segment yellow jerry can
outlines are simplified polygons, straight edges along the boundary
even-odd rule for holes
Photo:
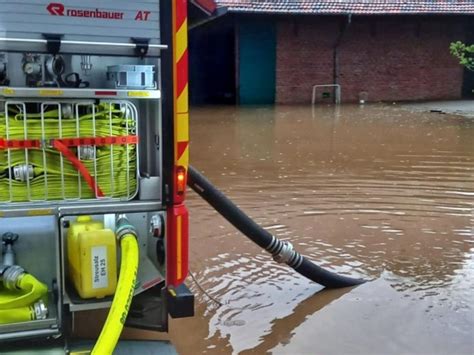
[[[117,250],[115,234],[111,229],[104,229],[104,223],[94,220],[88,216],[82,216],[77,218],[77,222],[71,223],[67,237],[68,265],[68,271],[69,277],[80,297],[85,299],[94,298],[101,298],[115,294],[117,280]]]

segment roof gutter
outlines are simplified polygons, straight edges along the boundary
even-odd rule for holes
[[[229,12],[227,7],[218,7],[210,16],[202,20],[192,24],[188,26],[188,30],[192,30],[197,27],[201,26],[215,20],[216,19],[223,16]]]
[[[191,3],[200,9],[204,12],[209,16],[213,14],[217,8],[217,5],[214,0],[190,0]]]

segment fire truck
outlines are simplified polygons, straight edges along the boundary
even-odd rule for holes
[[[169,317],[190,317],[194,311],[194,297],[183,283],[188,273],[188,213],[185,203],[189,153],[188,98],[187,1],[70,0],[53,2],[41,0],[0,0],[0,232],[1,244],[0,271],[0,353],[10,349],[22,349],[32,342],[61,344],[66,352],[73,351],[71,325],[77,312],[105,309],[110,311],[97,342],[88,348],[94,354],[112,354],[124,326],[167,332]]]
[[[71,0],[59,2],[40,0],[0,0],[0,350],[2,354],[20,351],[37,353],[41,347],[47,354],[59,352],[104,355],[115,353],[157,353],[158,344],[118,342],[124,326],[167,332],[169,316],[178,318],[194,316],[194,296],[184,283],[188,273],[189,224],[185,198],[187,185],[248,238],[272,255],[275,261],[287,265],[305,277],[328,288],[356,286],[366,281],[333,273],[320,267],[296,251],[290,241],[282,241],[257,224],[189,164],[187,0],[144,0],[133,2],[121,0]],[[105,309],[109,313],[95,343],[76,343],[73,328],[78,313]],[[215,3],[195,0],[196,5],[212,9]]]

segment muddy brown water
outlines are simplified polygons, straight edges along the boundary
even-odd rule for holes
[[[181,354],[262,353],[289,354],[474,354],[474,121],[460,117],[427,113],[412,113],[395,106],[370,106],[316,107],[261,107],[245,108],[223,107],[193,109],[191,117],[191,162],[260,224],[282,239],[291,240],[298,250],[322,266],[341,274],[366,278],[373,281],[353,289],[325,290],[285,267],[275,264],[270,257],[240,234],[193,193],[188,191],[188,204],[191,215],[191,270],[203,288],[221,303],[220,307],[201,292],[192,280],[188,282],[197,297],[196,317],[172,322],[169,337]]]

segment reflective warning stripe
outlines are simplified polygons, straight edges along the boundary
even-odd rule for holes
[[[189,264],[188,258],[189,250],[189,217],[184,203],[185,193],[179,192],[177,174],[183,167],[187,171],[189,164],[189,126],[188,81],[188,55],[187,0],[174,0],[173,5],[173,57],[174,103],[174,174],[173,205],[168,211],[168,228],[170,239],[167,244],[167,281],[169,285],[177,286],[182,283],[188,274]]]
[[[175,0],[174,37],[175,95],[175,161],[176,166],[184,166],[187,170],[189,163],[189,114],[188,91],[188,64],[187,4],[187,0]]]
[[[183,259],[182,250],[182,217],[181,215],[177,217],[176,226],[176,241],[177,255],[176,262],[177,266],[176,271],[176,276],[178,280],[183,278],[183,267],[182,263],[183,263],[182,257]]]

